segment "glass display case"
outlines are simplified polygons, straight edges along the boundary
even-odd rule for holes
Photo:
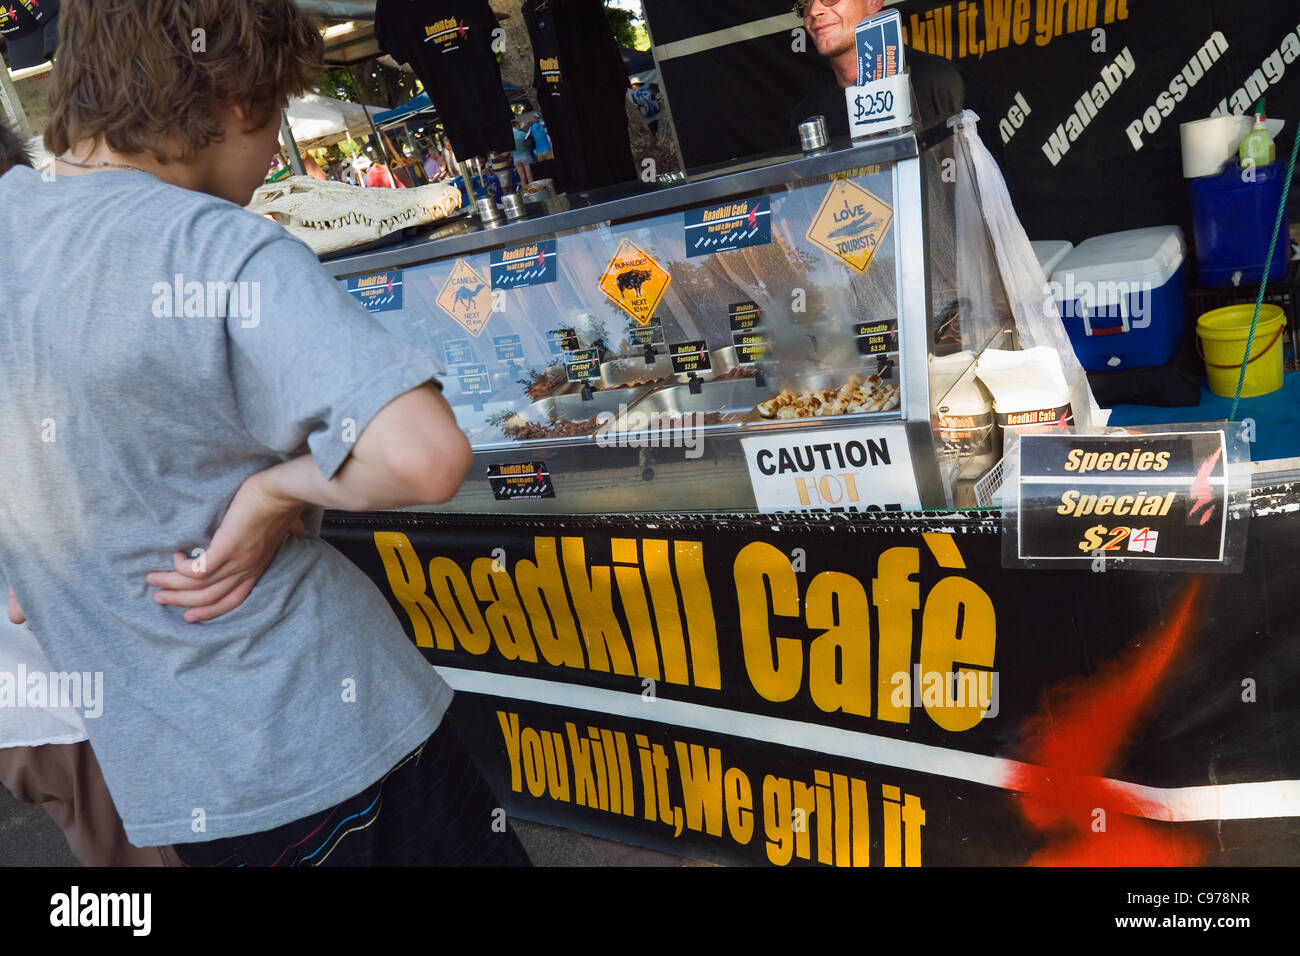
[[[831,488],[815,474],[798,486],[793,510],[929,509],[950,506],[965,464],[985,465],[979,442],[950,440],[932,403],[931,370],[948,303],[944,276],[931,274],[927,218],[951,230],[933,190],[941,161],[935,149],[923,154],[911,132],[817,154],[762,157],[736,167],[698,172],[673,185],[649,184],[588,196],[585,202],[486,229],[467,215],[422,240],[337,257],[325,265],[390,331],[441,355],[444,393],[476,453],[475,467],[457,498],[441,511],[570,513],[775,510],[762,488],[764,462],[821,460],[831,468],[850,469],[869,453],[912,472],[910,491],[878,490],[870,480]],[[955,381],[951,359],[935,378]]]

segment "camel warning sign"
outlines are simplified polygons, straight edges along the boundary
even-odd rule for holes
[[[458,259],[436,300],[437,305],[473,336],[479,336],[490,318],[493,296],[487,280],[464,259]]]
[[[671,279],[669,273],[644,251],[628,239],[623,239],[599,282],[600,289],[641,326],[648,325]]]

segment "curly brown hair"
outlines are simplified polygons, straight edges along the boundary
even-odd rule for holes
[[[62,0],[58,47],[49,91],[50,117],[44,136],[45,145],[56,157],[85,140],[101,140],[121,154],[152,153],[159,162],[190,159],[224,134],[218,104],[237,103],[247,111],[251,130],[263,128],[291,97],[311,87],[324,73],[323,42],[317,25],[290,0]]]

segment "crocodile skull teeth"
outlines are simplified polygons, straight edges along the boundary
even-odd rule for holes
[[[442,219],[459,209],[462,201],[460,190],[445,184],[433,184],[410,189],[362,188],[332,181],[322,181],[303,176],[297,176],[259,188],[246,208],[259,215],[269,215],[320,255],[373,241],[398,230]]]

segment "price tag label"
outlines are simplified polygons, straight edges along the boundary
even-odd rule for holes
[[[566,358],[567,377],[570,382],[584,382],[599,376],[599,349],[594,349],[577,350],[569,352]]]
[[[665,341],[663,329],[661,325],[656,324],[648,327],[633,327],[628,329],[629,344],[641,350],[648,345],[663,345]]]
[[[758,332],[733,333],[733,343],[736,349],[737,357],[741,364],[751,364],[764,360],[768,357],[768,341],[764,333]]]
[[[579,345],[575,330],[571,328],[553,329],[546,333],[549,348],[552,354],[559,355],[577,349]]]
[[[494,336],[492,340],[497,360],[501,362],[510,362],[521,361],[524,357],[524,351],[520,335],[516,334]]]
[[[857,342],[859,353],[865,355],[881,355],[898,351],[897,320],[886,320],[886,321],[854,323],[854,332]]]
[[[457,376],[462,394],[467,395],[484,395],[492,393],[490,378],[486,364],[478,363],[461,367],[457,371]]]
[[[1047,561],[1107,557],[1137,564],[1153,560],[1181,562],[1193,568],[1198,563],[1218,563],[1224,560],[1227,525],[1227,452],[1222,431],[1115,436],[1028,434],[1019,437],[1020,461],[1017,548],[1021,560]]]
[[[672,344],[669,348],[670,357],[675,375],[711,370],[711,362],[705,340],[692,341]]]
[[[850,129],[853,138],[859,138],[910,126],[912,122],[910,88],[908,74],[901,73],[857,86],[846,87],[845,93]]]
[[[759,323],[762,309],[753,302],[743,302],[730,305],[728,309],[729,322],[732,332],[740,332],[752,329]]]
[[[462,339],[446,342],[443,346],[444,354],[449,366],[461,365],[473,361],[473,352],[469,340]]]

